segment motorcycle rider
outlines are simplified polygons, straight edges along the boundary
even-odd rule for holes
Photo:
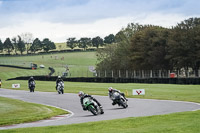
[[[28,81],[29,90],[31,86],[30,85],[31,82],[33,81],[35,84],[35,81],[33,77],[30,77]]]
[[[63,82],[63,78],[62,80],[61,76],[58,76],[57,80],[56,81],[56,91],[57,89],[58,83]]]
[[[95,98],[90,95],[84,93],[84,92],[81,91],[77,94],[79,95],[81,104],[84,111],[87,110],[83,104],[83,99],[87,97],[89,97],[94,101],[97,103],[101,110],[101,114],[105,113],[104,112],[103,109],[101,105]]]
[[[113,100],[112,97],[115,92],[117,92],[124,97],[125,100],[128,101],[128,99],[126,99],[125,94],[121,92],[120,91],[120,90],[115,89],[111,87],[108,88],[109,93],[109,97],[112,101]],[[117,102],[113,101],[112,105],[115,105],[116,103]]]

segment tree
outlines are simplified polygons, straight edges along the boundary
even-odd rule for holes
[[[44,38],[46,39],[43,39],[42,43],[42,47],[45,52],[48,52],[50,50],[56,49],[56,47],[53,41],[52,43],[48,38]]]
[[[3,52],[3,44],[1,40],[0,41],[0,52]]]
[[[200,50],[200,18],[190,18],[188,19],[183,21],[177,25],[178,26],[173,27],[171,37],[169,43],[169,47],[168,49],[169,53],[169,57],[167,57],[171,60],[171,64],[173,64],[174,68],[179,70],[183,68],[184,68],[186,76],[189,68],[191,68],[196,71],[196,75],[197,74],[199,73],[197,72],[200,66],[200,58],[199,54]]]
[[[66,43],[68,47],[71,47],[69,48],[74,49],[76,47],[77,43],[75,36],[74,38],[68,38]]]
[[[41,50],[42,46],[42,43],[41,42],[37,37],[33,42],[32,46],[30,47],[30,51],[34,53],[39,50]]]
[[[91,38],[84,37],[86,38],[80,38],[80,41],[79,39],[78,44],[79,48],[83,48],[85,50],[89,47],[87,46],[91,46]]]
[[[92,45],[97,48],[98,48],[98,47],[103,45],[103,39],[98,36],[92,39]]]
[[[6,49],[8,53],[9,55],[11,51],[12,52],[14,49],[14,47],[10,40],[10,38],[7,38],[4,43],[3,45],[4,49]]]
[[[33,34],[31,33],[27,33],[29,32],[21,34],[21,37],[26,46],[27,55],[29,53],[31,45],[32,45],[33,39]]]
[[[12,41],[14,48],[15,54],[17,54],[17,46],[18,48],[17,44],[17,40],[18,42],[17,37],[13,37],[12,40]]]
[[[167,42],[169,34],[169,33],[168,29],[156,26],[149,26],[145,28],[136,33],[133,37],[131,41],[131,47],[130,45],[131,55],[130,54],[131,61],[131,65],[133,69],[139,70],[143,69],[141,70],[166,70],[170,69],[169,66],[169,61],[170,60],[166,59],[167,53],[166,49],[167,47]]]
[[[111,44],[115,42],[115,36],[112,34],[109,35],[104,38],[104,43],[109,44]]]
[[[20,36],[17,37],[19,38],[18,40],[17,47],[19,52],[20,50],[21,56],[26,49],[25,46],[25,44],[22,40]]]
[[[97,52],[97,58],[98,62],[96,70],[114,70],[127,69],[125,70],[131,69],[130,52],[131,39],[133,35],[141,29],[142,25],[131,23],[125,28],[124,28],[117,33],[115,37],[115,43],[105,46],[105,48],[103,49],[99,49]]]

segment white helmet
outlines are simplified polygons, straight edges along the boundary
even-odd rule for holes
[[[61,78],[61,76],[58,76],[58,78]]]
[[[112,92],[113,88],[111,87],[109,87],[108,90],[110,92]]]
[[[85,92],[81,91],[78,93],[79,97],[81,97],[85,94],[83,93]]]

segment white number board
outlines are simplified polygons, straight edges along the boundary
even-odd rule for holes
[[[20,88],[20,84],[12,84],[12,88]]]
[[[133,95],[145,95],[145,89],[133,89]]]

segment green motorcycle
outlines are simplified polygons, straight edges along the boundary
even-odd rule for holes
[[[90,98],[88,97],[87,97],[83,99],[83,103],[84,107],[94,115],[97,115],[101,113],[101,109],[97,104],[97,103]]]

